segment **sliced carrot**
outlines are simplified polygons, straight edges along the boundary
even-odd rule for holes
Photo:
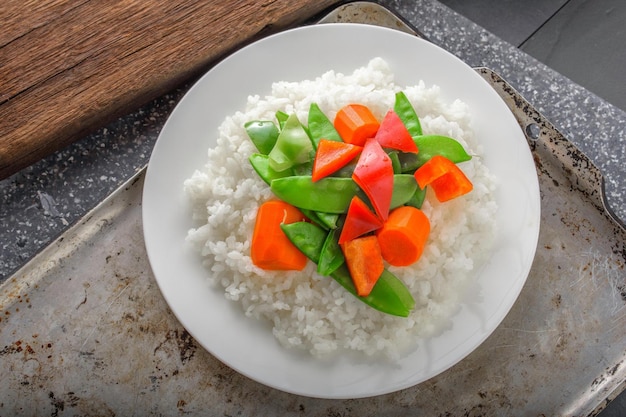
[[[422,190],[425,186],[430,185],[439,201],[444,202],[468,193],[473,189],[472,183],[458,166],[448,159],[439,155],[435,155],[415,171],[414,175],[417,182]]]
[[[383,224],[381,220],[370,210],[366,203],[361,200],[358,196],[354,196],[351,201],[338,242],[340,245],[348,241],[380,228]]]
[[[393,266],[407,266],[413,264],[421,257],[430,232],[430,222],[426,215],[419,209],[409,206],[401,206],[391,211],[389,217],[382,227],[377,232],[377,236],[383,259]]]
[[[418,153],[418,148],[407,128],[395,111],[389,110],[384,117],[376,134],[375,138],[382,147],[399,150],[403,152],[414,153]]]
[[[280,227],[283,223],[287,224],[305,220],[307,218],[295,207],[280,200],[273,200],[264,203],[260,206],[258,211],[251,244],[251,257],[254,264],[262,269],[271,270],[302,270],[306,265],[307,257],[291,243]]]
[[[334,120],[334,126],[344,142],[360,146],[364,145],[366,139],[374,137],[379,127],[379,123],[368,107],[360,104],[350,104],[341,108],[337,113]]]
[[[351,240],[341,245],[345,259],[358,295],[363,297],[369,295],[378,280],[384,269],[384,265],[377,237],[373,235],[369,235]]]
[[[315,182],[337,171],[345,166],[357,156],[361,151],[363,147],[342,142],[324,139],[320,139],[315,156],[311,179]]]

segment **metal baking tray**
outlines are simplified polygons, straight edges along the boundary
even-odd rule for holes
[[[179,323],[161,296],[147,261],[142,232],[141,195],[145,170],[141,171],[0,286],[0,415],[168,415],[177,414],[230,415],[468,415],[595,415],[626,386],[626,279],[626,232],[623,224],[605,207],[602,175],[593,164],[504,80],[487,68],[476,68],[511,108],[526,136],[537,166],[542,200],[542,216],[538,250],[525,287],[506,319],[480,347],[451,369],[419,385],[392,394],[357,400],[319,400],[280,392],[253,381],[228,368],[199,346]],[[388,10],[375,3],[344,4],[323,18],[320,23],[346,21],[382,25],[421,35]]]

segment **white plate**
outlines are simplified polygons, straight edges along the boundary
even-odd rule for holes
[[[165,125],[156,144],[147,170],[143,198],[143,225],[148,256],[158,284],[168,304],[181,323],[200,344],[225,364],[258,382],[291,393],[320,398],[358,398],[388,393],[420,383],[444,371],[465,357],[490,335],[503,319],[517,298],[529,272],[537,244],[540,219],[539,187],[533,161],[526,140],[510,111],[489,85],[473,70],[451,54],[414,36],[390,29],[360,24],[325,24],[294,29],[263,39],[240,50],[222,61],[197,82],[180,102]],[[184,245],[186,233],[192,226],[189,204],[183,192],[183,182],[205,163],[207,149],[215,145],[217,128],[226,116],[244,108],[249,94],[268,94],[272,82],[281,80],[298,81],[316,77],[329,70],[349,73],[379,55],[389,63],[399,85],[415,85],[422,78],[427,85],[438,84],[446,101],[458,98],[467,103],[473,114],[475,132],[485,146],[484,162],[501,182],[496,199],[499,205],[497,240],[489,260],[480,273],[475,293],[466,295],[460,312],[454,316],[452,328],[433,338],[416,340],[416,349],[396,362],[360,360],[347,353],[323,361],[281,347],[272,335],[270,327],[245,317],[238,306],[224,298],[223,291],[210,286],[198,255]]]

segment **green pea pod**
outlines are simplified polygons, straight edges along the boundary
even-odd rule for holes
[[[270,153],[274,146],[279,136],[279,131],[274,122],[270,121],[252,121],[244,124],[244,127],[249,137],[260,153],[266,155]]]
[[[310,153],[313,149],[312,143],[302,125],[294,112],[286,121],[278,137],[275,145],[269,154],[270,167],[276,171],[280,172],[291,168],[295,165],[307,162],[310,158]]]
[[[309,259],[316,264],[319,262],[320,256],[327,234],[325,230],[318,226],[312,223],[303,221],[286,224],[281,224],[281,228],[290,241]]]
[[[338,226],[339,218],[339,214],[334,213],[316,212],[318,218],[327,228],[332,230],[337,228]]]
[[[320,218],[320,214],[324,214],[319,212],[318,212],[301,208],[298,208],[305,216],[315,224],[328,232],[331,228]]]
[[[342,177],[351,178],[359,158],[355,158],[355,159],[347,164],[343,167],[336,171],[331,175],[334,177]]]
[[[412,206],[416,208],[420,209],[425,199],[426,193],[426,187],[422,190],[418,185],[415,192],[411,198],[405,203],[405,205]]]
[[[384,313],[407,318],[416,303],[404,284],[394,275],[385,269],[370,294],[366,297],[358,297],[348,269],[344,263],[330,275],[334,279],[349,292],[368,305]],[[315,263],[319,264],[320,254],[326,240],[327,234],[324,230],[313,224],[305,222],[296,222],[294,223],[281,225],[282,230],[294,245],[306,256]]]
[[[394,111],[400,118],[411,135],[414,136],[422,135],[422,130],[420,121],[412,105],[404,93],[405,92],[398,92],[395,96]]]
[[[318,262],[317,272],[322,275],[329,276],[341,266],[345,262],[345,258],[339,245],[337,236],[338,230],[336,229],[330,231],[327,235],[320,253],[320,258]]]
[[[311,103],[308,116],[308,130],[315,149],[317,149],[320,140],[323,139],[337,141],[342,141],[332,122],[328,118],[321,110],[316,103]]]
[[[377,310],[387,314],[402,317],[408,317],[415,304],[414,299],[402,281],[386,269],[382,273],[374,287],[368,296],[364,297],[358,296],[347,266],[344,264],[331,274],[331,277],[360,300]]]
[[[290,115],[282,111],[278,110],[275,114],[275,116],[279,124],[280,131],[281,130],[282,130],[289,116]]]
[[[458,163],[470,160],[471,156],[468,154],[460,143],[454,139],[446,136],[436,135],[423,135],[412,137],[419,150],[417,157],[417,161],[418,167],[422,165],[431,158],[436,155],[440,155],[445,157],[455,163]]]
[[[392,209],[404,205],[414,194],[418,186],[414,176],[409,174],[399,174],[394,176],[394,185],[391,203],[389,208]]]
[[[272,180],[289,176],[293,173],[289,169],[281,172],[277,172],[270,167],[269,156],[257,153],[254,154],[250,155],[249,160],[252,166],[259,176],[269,185],[271,184]]]
[[[353,197],[358,194],[362,196],[360,189],[356,183],[351,178],[335,177],[326,177],[316,182],[312,181],[311,176],[289,176],[282,178],[278,178],[272,181],[270,187],[274,194],[282,200],[297,207],[326,213],[339,214],[346,212]],[[394,175],[394,185],[391,203],[391,209],[405,204],[415,193],[417,184],[413,175],[407,174]]]
[[[398,152],[396,151],[389,151],[391,152],[387,152],[389,157],[391,161],[394,174],[398,174],[402,173],[401,168],[401,164]]]
[[[360,190],[354,181],[350,178],[327,177],[313,183],[311,176],[290,176],[273,180],[270,186],[273,193],[282,200],[297,207],[321,212],[338,214],[346,212],[352,198]]]
[[[290,241],[309,259],[318,265],[324,243],[326,239],[327,233],[325,230],[314,224],[302,221],[287,224],[285,223],[281,224],[281,228]]]
[[[312,173],[314,161],[314,155],[312,155],[309,160],[303,163],[295,165],[292,168],[292,175],[302,176],[307,175],[311,175]]]
[[[398,158],[400,163],[400,171],[405,174],[408,173],[413,173],[419,166],[419,162],[418,157],[416,153],[403,153],[398,154]]]

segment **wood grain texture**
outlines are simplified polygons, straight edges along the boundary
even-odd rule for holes
[[[165,2],[121,0],[100,1],[22,0],[4,0],[0,6],[0,125],[0,180],[68,144],[117,116],[121,115],[158,96],[205,70],[210,63],[254,39],[300,23],[338,2],[334,0],[266,0],[258,1],[228,0],[208,1],[176,0]]]

